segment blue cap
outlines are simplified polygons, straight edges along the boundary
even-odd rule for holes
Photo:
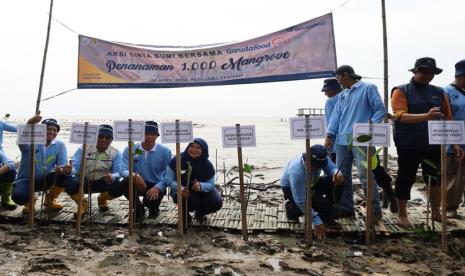
[[[333,91],[337,93],[338,93],[343,90],[342,89],[337,79],[335,78],[324,79],[324,84],[321,91],[324,92],[328,92]]]
[[[462,76],[460,75],[465,75],[465,59],[460,61],[455,64],[455,77]]]
[[[110,136],[113,140],[113,130],[112,126],[105,124],[103,124],[99,126],[99,135]]]
[[[47,118],[49,119],[45,119],[40,123],[48,125],[47,126],[47,127],[50,126],[55,126],[57,128],[57,132],[61,131],[60,130],[60,127],[58,123],[57,124],[57,120],[52,118]]]
[[[145,124],[145,133],[153,133],[159,136],[158,124],[154,121],[146,121]]]
[[[311,164],[312,168],[319,169],[321,169],[327,166],[328,162],[328,152],[326,148],[324,146],[320,145],[314,145],[310,148],[311,158]],[[306,160],[306,153],[303,153],[302,156],[303,160]]]

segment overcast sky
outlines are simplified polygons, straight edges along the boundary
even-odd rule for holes
[[[338,65],[350,64],[363,76],[383,78],[383,64],[381,0],[352,0],[340,7],[347,0],[309,0],[305,1],[251,0],[154,1],[134,0],[54,0],[53,17],[71,28],[76,34],[56,22],[52,22],[42,99],[77,86],[77,60],[78,38],[76,33],[108,40],[142,44],[163,45],[195,45],[233,41],[242,41],[283,29],[333,11]],[[47,117],[150,118],[177,118],[186,119],[207,116],[266,116],[289,117],[295,115],[297,107],[324,107],[325,96],[321,93],[322,79],[273,83],[167,89],[76,90],[62,96],[41,103],[42,114]],[[465,29],[463,25],[463,13],[465,9],[465,0],[386,0],[389,58],[389,88],[408,81],[412,74],[408,72],[417,57],[433,56],[444,72],[433,80],[434,84],[442,86],[453,81],[454,65],[458,60],[465,59]],[[12,1],[1,1],[0,32],[2,39],[0,46],[1,61],[0,66],[0,114],[11,113],[13,118],[27,117],[33,114],[37,97],[45,41],[50,0],[16,0]],[[381,79],[366,79],[376,84],[382,95],[383,87]]]

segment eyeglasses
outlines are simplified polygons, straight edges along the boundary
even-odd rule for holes
[[[111,140],[113,138],[111,136],[103,135],[99,135],[98,138],[101,139]]]

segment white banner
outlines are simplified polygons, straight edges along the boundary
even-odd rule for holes
[[[47,126],[44,124],[35,124],[34,127],[34,133],[32,136],[32,126],[28,124],[22,124],[17,126],[17,144],[20,145],[25,145],[38,144],[45,145],[46,143],[46,136]]]
[[[368,135],[373,137],[370,141],[363,143],[354,140],[353,145],[358,146],[371,146],[390,147],[390,125],[385,123],[372,123],[371,125],[367,123],[355,123],[353,126],[353,137],[357,137],[361,135]]]
[[[136,45],[128,43],[112,42],[85,36],[79,36],[78,88],[162,88],[253,83],[296,80],[328,77],[333,76],[336,69],[336,54],[333,27],[332,14],[328,14],[294,26],[260,37],[237,43],[222,43],[198,46],[162,46]]]
[[[236,126],[228,127],[222,127],[222,133],[223,147],[226,148],[239,147],[237,146],[246,147],[256,147],[256,141],[255,126],[252,125],[248,126],[239,126],[239,134]],[[238,140],[238,133],[240,137]]]
[[[115,121],[114,124],[114,140],[117,141],[129,141],[131,137],[132,142],[133,141],[142,141],[144,140],[145,130],[145,122],[143,121],[133,121],[131,122],[131,126],[130,128],[129,121]]]
[[[99,127],[98,125],[92,125],[88,124],[87,126],[86,135],[84,135],[85,131],[85,124],[79,123],[72,123],[70,137],[70,143],[83,144],[85,143],[91,145],[95,145],[97,142]]]
[[[161,143],[168,143],[185,142],[189,143],[193,141],[193,126],[191,121],[178,122],[178,132],[176,129],[176,122],[167,122],[161,123]]]
[[[454,144],[465,145],[464,121],[428,121],[429,143],[432,144]]]
[[[324,116],[309,116],[308,118],[304,117],[293,117],[289,119],[290,125],[290,131],[291,139],[295,140],[296,139],[311,139],[326,138],[326,124]],[[307,119],[309,121],[306,123]]]

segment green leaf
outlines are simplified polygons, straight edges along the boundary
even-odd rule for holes
[[[51,156],[49,157],[45,160],[45,164],[49,164],[54,161],[56,157],[55,156]]]
[[[356,141],[360,143],[364,143],[369,141],[373,138],[372,137],[371,135],[362,134],[355,138]]]
[[[143,154],[143,150],[142,150],[139,148],[138,147],[135,151],[135,155],[142,155]]]
[[[368,168],[367,161],[365,160],[361,160],[360,162],[361,166],[365,168],[366,170]]]
[[[376,155],[373,155],[372,158],[371,163],[372,161],[372,168],[370,169],[373,169],[377,167],[378,165],[378,159]]]
[[[105,155],[103,153],[99,153],[96,158],[97,161],[105,159]]]
[[[423,159],[422,161],[428,165],[436,170],[439,170],[435,163],[432,161],[428,159]]]
[[[9,113],[5,114],[4,118],[5,117],[7,120],[10,116],[10,115]]]
[[[375,151],[374,156],[378,155],[381,151],[383,148],[384,147],[380,147],[379,149]]]
[[[367,158],[366,152],[359,147],[357,145],[356,149],[366,160]]]
[[[243,170],[247,173],[251,173],[252,171],[252,166],[248,165],[250,164],[245,163],[244,166]]]

